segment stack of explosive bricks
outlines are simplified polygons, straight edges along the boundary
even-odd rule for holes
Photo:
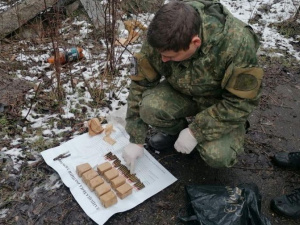
[[[108,161],[97,166],[96,170],[91,167],[89,163],[85,163],[77,166],[76,169],[77,174],[81,177],[84,183],[88,186],[90,190],[95,192],[102,204],[105,208],[109,207],[117,203],[118,201],[117,197],[123,199],[132,194],[133,187],[125,180],[128,175],[131,182],[130,178],[135,177],[138,182],[133,185],[137,184],[136,188],[141,190],[141,183],[143,188],[144,186],[135,176],[135,175],[123,173],[123,166],[117,163],[112,164]],[[113,154],[108,154],[106,157],[107,158]],[[116,164],[120,167],[115,168]]]

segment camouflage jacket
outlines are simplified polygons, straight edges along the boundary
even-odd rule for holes
[[[223,6],[217,1],[210,1],[196,0],[192,1],[184,1],[192,5],[199,13],[202,23],[199,35],[202,41],[201,47],[196,51],[192,57],[184,61],[178,62],[170,61],[163,64],[160,53],[146,43],[143,44],[141,52],[136,55],[138,62],[138,74],[132,77],[128,99],[128,107],[126,119],[126,129],[130,136],[130,141],[134,143],[144,143],[148,125],[144,123],[139,116],[139,103],[142,98],[142,94],[146,89],[151,88],[158,84],[159,80],[163,77],[169,82],[172,87],[183,94],[193,96],[193,100],[197,102],[199,110],[195,117],[195,119],[189,126],[195,137],[199,143],[214,140],[227,133],[244,123],[249,115],[258,104],[261,88],[261,82],[263,74],[262,69],[257,67],[257,61],[256,52],[259,46],[259,42],[251,27],[236,18]]]

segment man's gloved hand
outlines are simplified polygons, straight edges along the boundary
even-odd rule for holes
[[[135,144],[133,143],[129,143],[128,145],[124,147],[123,151],[122,156],[124,159],[128,168],[130,169],[130,173],[132,174],[134,173],[136,160],[140,157],[142,157],[144,153],[144,149],[142,145]]]
[[[193,135],[189,128],[185,128],[180,132],[179,136],[176,141],[174,145],[174,147],[177,151],[182,153],[187,154],[191,153],[192,150],[196,147],[197,143],[197,141]]]

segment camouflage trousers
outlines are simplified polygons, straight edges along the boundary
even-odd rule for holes
[[[164,81],[153,89],[147,90],[143,93],[142,101],[140,104],[140,116],[144,122],[158,130],[173,135],[177,134],[182,130],[188,126],[186,117],[194,116],[199,112],[197,102],[193,101],[191,96],[184,95],[174,89],[165,81]],[[226,134],[219,139],[209,142],[199,143],[196,148],[205,162],[212,167],[218,168],[221,167],[232,167],[237,161],[237,155],[245,151],[243,150],[245,130],[244,125],[241,126],[227,134]]]

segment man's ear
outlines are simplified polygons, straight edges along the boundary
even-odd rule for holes
[[[198,35],[197,35],[193,37],[191,43],[195,45],[196,47],[200,47],[202,42],[201,41],[201,40]]]

